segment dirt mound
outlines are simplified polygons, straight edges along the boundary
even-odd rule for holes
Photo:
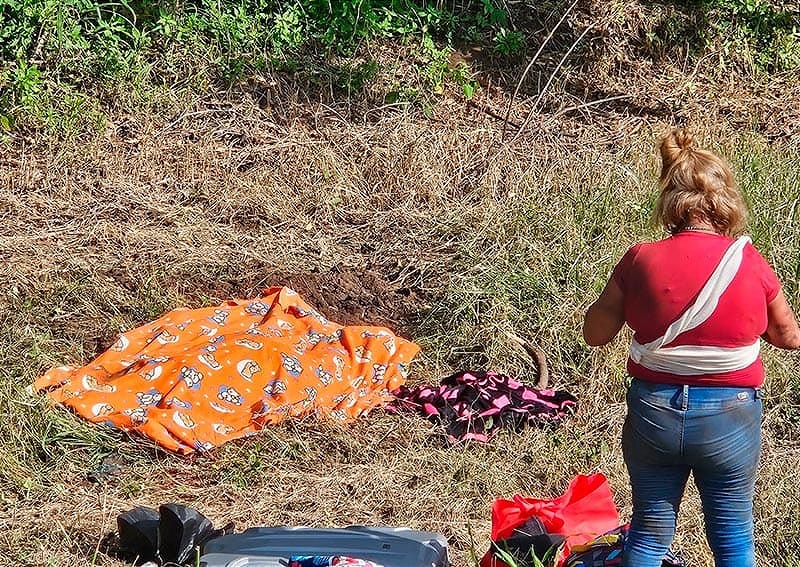
[[[345,325],[364,324],[384,325],[403,334],[409,334],[414,322],[425,308],[425,303],[416,291],[391,282],[383,274],[369,270],[356,270],[348,268],[339,268],[327,273],[277,274],[272,278],[274,285],[284,285],[297,291],[306,301],[332,320]]]
[[[198,289],[220,300],[231,298],[253,297],[259,294],[262,288],[274,286],[286,286],[296,291],[312,306],[332,321],[345,325],[376,325],[385,326],[407,337],[413,337],[416,324],[429,307],[421,290],[406,286],[375,270],[337,267],[327,272],[313,271],[302,273],[274,272],[267,277],[260,278],[258,282],[232,281],[217,281],[206,286],[200,285]]]

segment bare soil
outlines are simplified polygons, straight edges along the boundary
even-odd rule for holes
[[[335,267],[326,272],[287,273],[278,271],[269,275],[266,269],[257,281],[237,280],[205,282],[201,284],[200,288],[216,297],[252,297],[260,286],[286,286],[296,291],[310,304],[331,320],[344,325],[376,325],[385,326],[406,336],[414,336],[414,323],[422,316],[428,307],[422,291],[391,280],[391,275],[374,268]]]

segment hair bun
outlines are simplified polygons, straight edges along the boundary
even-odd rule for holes
[[[662,161],[662,171],[665,171],[680,158],[683,152],[691,149],[694,141],[693,135],[683,128],[676,128],[669,132],[663,139],[661,143],[660,150]]]

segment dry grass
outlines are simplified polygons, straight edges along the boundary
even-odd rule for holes
[[[624,339],[600,351],[590,351],[578,337],[582,312],[603,284],[613,263],[635,239],[657,235],[648,224],[655,168],[654,141],[666,125],[653,118],[633,118],[623,112],[601,122],[541,119],[510,147],[501,145],[499,122],[479,110],[442,103],[432,121],[401,112],[376,113],[363,122],[346,121],[326,106],[281,122],[252,103],[238,102],[191,108],[182,119],[165,125],[137,116],[118,117],[104,137],[81,145],[48,146],[46,141],[5,147],[0,158],[0,261],[3,267],[0,404],[5,419],[0,424],[0,565],[122,565],[98,549],[118,513],[134,506],[178,501],[195,506],[219,524],[235,521],[238,527],[278,524],[336,525],[382,523],[441,531],[449,537],[453,562],[463,566],[487,548],[491,500],[512,494],[557,495],[575,473],[601,470],[608,475],[624,518],[629,494],[619,443],[624,410]],[[581,412],[561,428],[502,434],[488,446],[443,447],[426,421],[377,413],[346,428],[308,420],[266,430],[262,436],[224,446],[208,457],[185,460],[87,424],[24,393],[23,388],[50,365],[86,361],[109,345],[114,335],[177,305],[197,306],[233,296],[251,296],[277,279],[309,275],[335,289],[344,272],[369,274],[363,296],[379,293],[386,305],[369,316],[395,322],[424,347],[412,379],[432,382],[453,368],[484,363],[525,377],[531,365],[500,331],[508,328],[532,339],[549,354],[554,383],[578,395]],[[786,565],[800,543],[798,508],[800,449],[796,428],[800,416],[796,357],[767,351],[769,379],[763,460],[757,502],[759,554],[765,564]],[[755,135],[741,135],[725,124],[698,128],[705,143],[731,157],[753,209],[753,237],[777,268],[795,305],[798,299],[798,221],[794,212],[800,195],[796,155],[789,147],[771,146]],[[697,565],[709,565],[696,492],[690,488],[680,519],[677,547]],[[108,454],[125,463],[121,472],[98,484],[86,479]],[[401,290],[415,301],[416,310],[398,318],[388,297]]]

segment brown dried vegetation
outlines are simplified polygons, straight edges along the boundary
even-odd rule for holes
[[[685,122],[707,146],[729,156],[752,209],[751,235],[778,272],[794,305],[798,304],[798,180],[796,123],[800,109],[797,77],[753,78],[744,73],[715,76],[709,59],[688,67],[675,61],[637,60],[629,45],[644,34],[628,13],[642,3],[596,3],[572,22],[577,27],[588,13],[607,40],[562,73],[513,144],[502,138],[502,117],[515,83],[489,78],[470,104],[444,94],[429,119],[413,110],[295,102],[302,93],[282,93],[277,110],[249,91],[196,101],[173,118],[119,112],[111,116],[104,136],[64,143],[31,133],[13,138],[0,150],[0,322],[0,437],[0,565],[123,565],[103,550],[118,513],[134,506],[178,501],[195,506],[220,525],[306,525],[389,524],[441,531],[449,538],[453,562],[466,566],[487,547],[491,500],[512,494],[557,495],[575,473],[600,470],[608,474],[623,517],[627,515],[629,493],[618,440],[624,413],[624,340],[592,352],[578,338],[582,312],[600,289],[614,261],[635,240],[659,235],[648,223],[655,184],[655,141],[667,126]],[[431,382],[457,367],[483,365],[530,377],[530,360],[504,333],[510,330],[531,340],[548,354],[552,383],[578,395],[580,412],[559,428],[502,434],[489,445],[444,447],[426,421],[377,413],[345,427],[309,420],[289,423],[191,460],[166,455],[140,440],[85,424],[23,391],[36,376],[51,365],[86,362],[111,344],[115,335],[176,306],[203,306],[232,296],[249,297],[274,284],[291,284],[332,320],[384,323],[424,346],[411,379]],[[791,565],[800,541],[796,494],[800,491],[800,448],[796,431],[800,413],[796,356],[764,349],[769,376],[756,524],[759,554],[764,564]],[[691,486],[680,518],[676,546],[696,565],[710,564],[696,492]],[[535,95],[533,79],[511,109],[512,122],[522,124]],[[589,102],[618,95],[626,98],[587,106]],[[542,60],[544,81],[555,62]]]

